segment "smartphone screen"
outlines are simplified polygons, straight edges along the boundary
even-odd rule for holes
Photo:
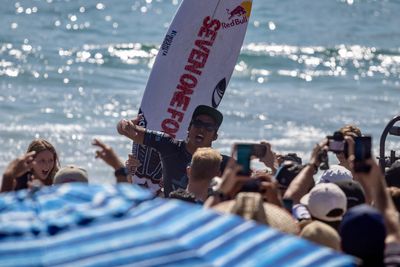
[[[236,159],[238,164],[242,166],[242,170],[237,174],[241,175],[245,175],[248,176],[251,174],[250,163],[252,153],[253,145],[251,144],[237,144],[236,149]]]
[[[355,153],[354,167],[354,171],[357,172],[369,172],[371,167],[365,163],[365,160],[371,158],[371,154],[372,142],[371,136],[363,136],[361,137],[357,137],[354,139],[355,143],[354,153]]]

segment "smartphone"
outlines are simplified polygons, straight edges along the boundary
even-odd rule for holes
[[[249,181],[245,182],[240,190],[240,192],[260,192],[261,190],[261,180],[259,179],[250,179]]]
[[[250,176],[251,172],[250,164],[251,156],[253,152],[253,145],[251,144],[237,144],[236,147],[236,160],[238,164],[242,166],[242,170],[237,173],[240,175]]]
[[[367,173],[371,170],[371,166],[365,163],[365,160],[370,159],[371,157],[372,139],[371,136],[362,136],[360,137],[355,137],[354,142],[355,140],[354,155],[355,156],[354,163],[354,171],[357,172],[362,172]]]
[[[251,156],[254,156],[258,158],[263,158],[266,154],[267,150],[266,152],[267,147],[266,146],[262,144],[248,143],[237,143],[239,144],[235,144],[236,155],[236,159],[238,163],[242,166],[242,170],[237,174],[249,176],[251,173],[250,162],[251,164]]]

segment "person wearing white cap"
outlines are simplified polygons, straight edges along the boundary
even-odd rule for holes
[[[331,165],[329,169],[324,171],[321,175],[316,183],[318,184],[321,183],[328,183],[326,182],[334,183],[340,181],[346,181],[353,180],[353,177],[351,171],[344,167],[340,165]]]
[[[309,193],[305,195],[301,198],[300,202],[307,207],[313,219],[318,220],[324,222],[333,227],[337,229],[347,208],[347,199],[345,194],[336,184],[330,183],[322,183],[316,185]]]

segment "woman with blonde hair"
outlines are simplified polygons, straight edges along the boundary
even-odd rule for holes
[[[26,154],[12,161],[7,167],[3,175],[3,179],[1,188],[1,192],[25,189],[29,187],[29,183],[34,180],[38,180],[44,185],[48,186],[53,184],[53,179],[55,174],[58,170],[60,165],[57,153],[53,145],[45,139],[34,139],[29,145]]]

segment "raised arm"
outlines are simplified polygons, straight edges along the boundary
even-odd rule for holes
[[[139,116],[132,120],[126,120],[124,119],[119,121],[117,125],[117,129],[118,133],[127,137],[132,140],[136,143],[139,144],[143,144],[144,140],[144,137],[146,129],[138,125],[138,124],[140,120],[140,116]]]
[[[278,167],[278,165],[275,154],[272,150],[271,148],[271,144],[265,141],[261,141],[260,144],[264,145],[266,148],[266,152],[264,156],[265,157],[260,158],[259,160],[264,163],[267,167],[271,169],[273,175],[274,174],[275,174]]]
[[[373,158],[370,159],[365,162],[370,165],[371,169],[369,173],[357,173],[360,182],[363,186],[365,191],[367,191],[371,196],[373,200],[373,205],[383,214],[387,230],[386,243],[396,242],[400,242],[400,237],[399,214],[395,207],[392,199],[386,189],[386,184],[384,176],[379,166]]]
[[[107,145],[101,141],[97,139],[94,139],[92,143],[93,145],[98,147],[100,149],[95,152],[96,154],[95,158],[99,158],[102,159],[105,163],[113,168],[117,183],[126,182],[128,182],[128,173],[123,163],[119,158],[112,148],[112,147]]]
[[[15,179],[23,175],[29,171],[35,163],[34,159],[35,151],[31,151],[17,158],[10,162],[8,166],[7,166],[3,175],[3,178],[0,192],[6,192],[13,191],[14,189],[15,183]]]
[[[291,199],[293,202],[293,204],[297,204],[304,195],[308,193],[309,189],[313,187],[315,184],[313,177],[317,170],[321,162],[319,156],[321,152],[325,149],[325,142],[320,144],[316,144],[314,148],[309,162],[294,179],[290,184],[284,195],[283,199]]]

